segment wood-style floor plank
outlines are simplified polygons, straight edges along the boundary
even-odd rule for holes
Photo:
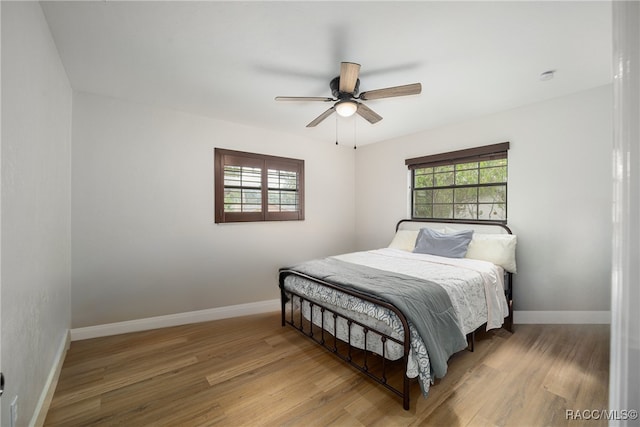
[[[281,328],[279,313],[265,314],[74,342],[68,351],[45,423],[49,426],[320,426],[399,426],[422,425],[448,426],[573,426],[581,423],[566,419],[566,410],[607,409],[609,329],[607,325],[516,325],[514,335],[502,330],[477,334],[475,352],[463,351],[451,357],[447,375],[432,386],[428,398],[422,398],[418,383],[413,382],[411,409],[404,412],[399,398],[353,369],[289,327]],[[605,420],[590,420],[589,427],[607,425]]]

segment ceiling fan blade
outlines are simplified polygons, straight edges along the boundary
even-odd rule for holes
[[[363,100],[368,100],[385,98],[410,95],[420,94],[422,88],[420,83],[411,84],[393,87],[368,91],[360,94],[359,98]]]
[[[370,122],[372,124],[374,124],[382,120],[382,116],[379,115],[365,105],[361,103],[358,103],[358,108],[356,112],[362,117],[366,120]]]
[[[335,108],[332,106],[311,122],[305,127],[314,127],[320,123],[329,116],[335,111]]]
[[[357,82],[360,68],[360,64],[348,62],[342,62],[340,70],[340,78],[339,91],[346,93],[353,93],[355,89]]]
[[[274,98],[277,101],[320,101],[325,102],[336,101],[335,99],[326,97],[294,97],[282,96],[278,96]]]

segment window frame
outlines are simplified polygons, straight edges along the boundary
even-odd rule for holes
[[[285,221],[304,220],[304,160],[218,148],[214,148],[214,217],[215,223],[276,221]],[[225,185],[225,166],[260,167],[260,211],[242,212],[224,212],[225,204],[224,200],[225,189],[230,187]],[[297,209],[293,211],[269,211],[269,190],[274,191],[274,188],[269,188],[269,169],[274,170],[296,172],[296,179]],[[237,187],[241,188],[255,188],[253,187]],[[282,206],[281,202],[278,206]]]
[[[508,181],[508,156],[509,142],[495,144],[421,157],[406,159],[405,164],[410,172],[410,192],[411,198],[410,215],[412,219],[457,221],[466,222],[472,221],[482,223],[507,223],[508,214],[507,205]],[[480,183],[480,177],[477,183],[456,185],[455,181],[451,185],[437,186],[434,181],[431,186],[416,188],[416,177],[415,170],[448,166],[454,167],[451,173],[456,174],[456,165],[501,159],[506,159],[507,177],[504,182],[490,183]],[[452,189],[454,193],[450,203],[443,203],[452,207],[456,206],[455,189],[473,188],[477,189],[475,206],[477,206],[474,218],[456,218],[454,208],[451,219],[435,215],[436,202],[431,202],[432,209],[431,216],[417,216],[415,209],[416,191],[429,190],[445,190]],[[480,204],[479,189],[502,185],[505,191],[504,200],[504,219],[480,218],[479,210]],[[478,177],[482,168],[478,164]]]

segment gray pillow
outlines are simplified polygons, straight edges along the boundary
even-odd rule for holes
[[[421,253],[453,258],[461,258],[465,257],[468,247],[473,235],[473,230],[465,230],[447,234],[439,232],[429,228],[422,228],[420,231],[416,241],[416,245],[413,251],[415,253]]]

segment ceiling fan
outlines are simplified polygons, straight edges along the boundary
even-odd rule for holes
[[[340,75],[331,80],[330,85],[333,97],[300,97],[276,96],[275,101],[310,101],[333,102],[335,104],[325,111],[307,125],[306,127],[314,127],[335,112],[342,117],[349,117],[356,113],[372,124],[376,123],[383,118],[358,100],[363,101],[401,96],[421,94],[421,84],[417,83],[374,90],[359,93],[359,78],[360,64],[349,62],[341,62]]]

